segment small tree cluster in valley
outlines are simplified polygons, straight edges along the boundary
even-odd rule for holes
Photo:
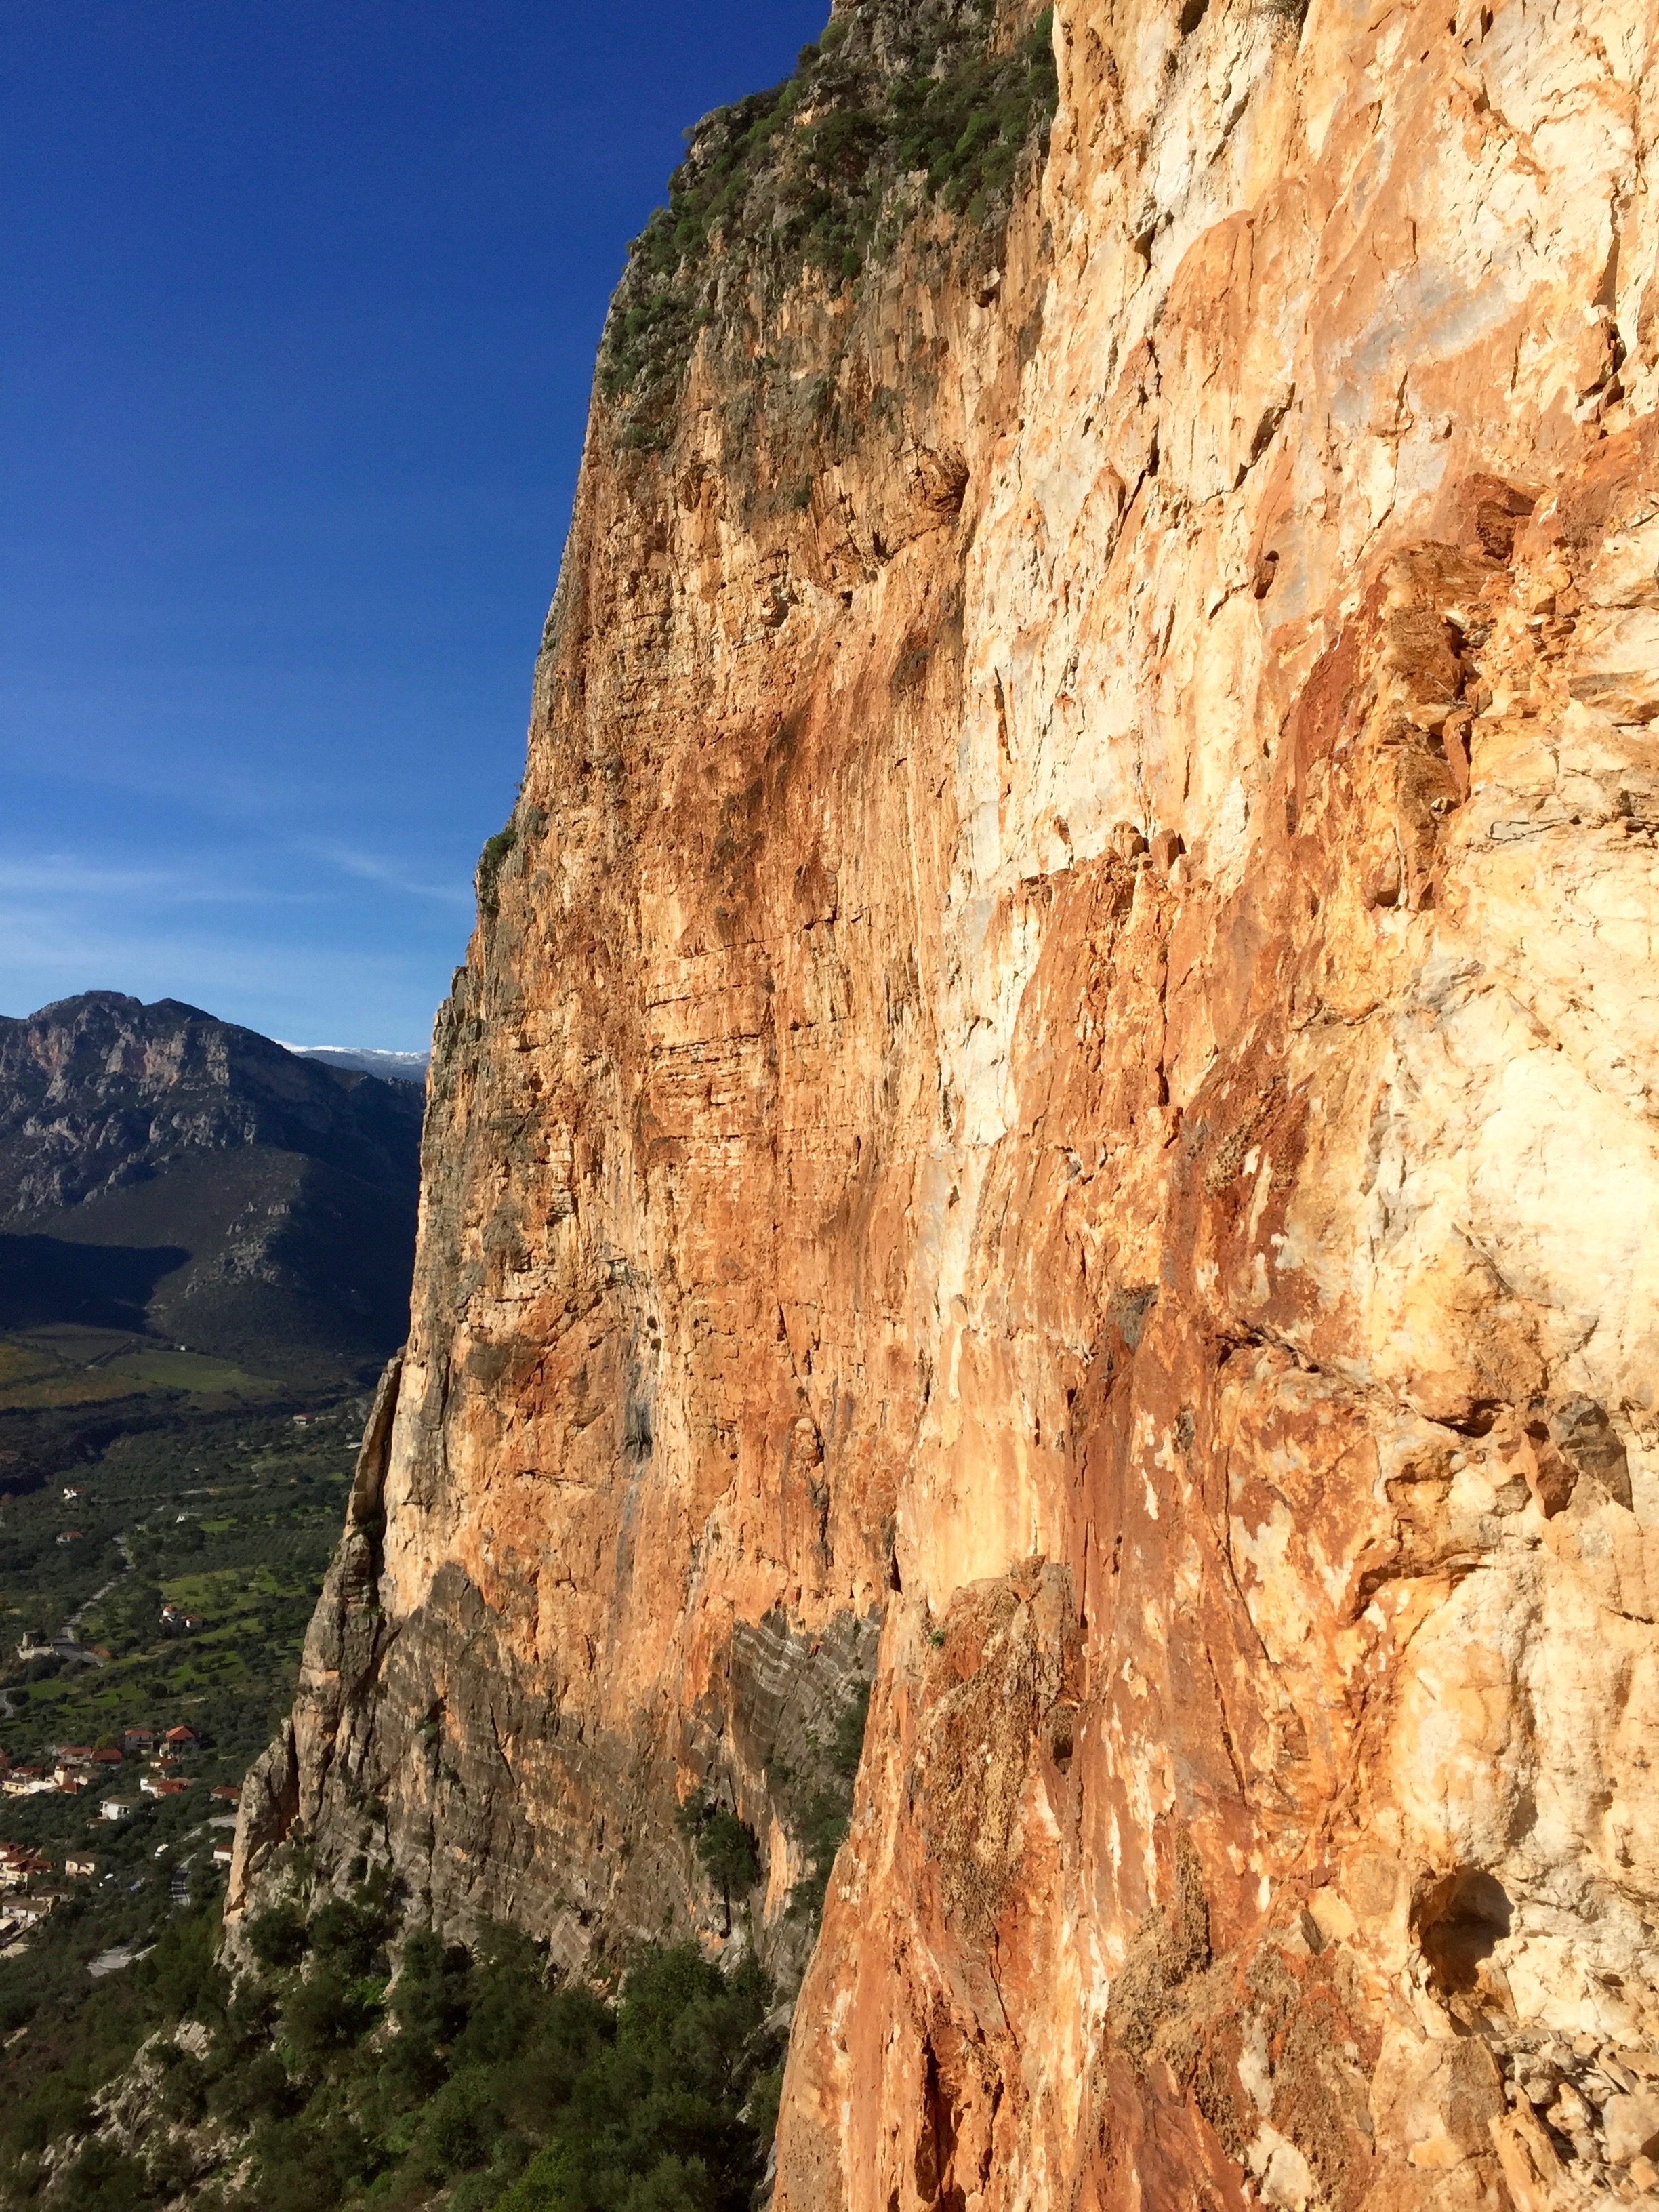
[[[176,2032],[151,2037],[144,2060],[156,2077],[148,2123],[131,2148],[95,2136],[97,2100],[84,2090],[46,2083],[0,2136],[0,2187],[9,2202],[51,2212],[148,2212],[186,2189],[208,2212],[336,2212],[336,2208],[444,2204],[450,2212],[747,2212],[775,2128],[781,2053],[769,1979],[751,1959],[727,1975],[690,1944],[642,1950],[615,1988],[554,1981],[543,1948],[509,1929],[489,1928],[470,1946],[421,1928],[392,1957],[398,1917],[391,1886],[373,1879],[305,1916],[292,1901],[268,1905],[246,1929],[258,1971],[234,1983],[214,1960],[215,1928],[204,1915],[171,1932],[144,1980],[150,2004]]]

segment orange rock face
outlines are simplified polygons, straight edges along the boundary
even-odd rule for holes
[[[236,1898],[301,1821],[329,1862],[386,1854],[440,1919],[512,1914],[572,1965],[631,1932],[732,1927],[674,1825],[694,1786],[727,1797],[763,1845],[751,1936],[781,1972],[805,1957],[804,1776],[864,1675],[875,1684],[851,1819],[797,2007],[779,2136],[776,2212],[1139,2207],[1535,2208],[1629,2201],[1659,2179],[1659,406],[1656,18],[1626,0],[1358,7],[1060,0],[1060,106],[1046,165],[1024,182],[996,270],[933,213],[854,295],[803,283],[769,325],[767,368],[708,334],[665,450],[630,448],[596,404],[508,852],[437,1036],[414,1333],[361,1470],[352,1527],[314,1627],[294,1726],[245,1795]]]

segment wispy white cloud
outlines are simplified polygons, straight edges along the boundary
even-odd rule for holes
[[[182,1000],[271,1035],[368,1035],[409,1048],[425,1042],[434,997],[464,948],[471,902],[470,890],[428,883],[381,855],[337,844],[326,852],[278,840],[256,850],[156,851],[152,860],[141,842],[131,859],[106,845],[79,853],[52,848],[20,853],[10,836],[0,854],[0,1011],[13,1016],[92,988]]]
[[[58,854],[17,860],[0,856],[0,894],[40,901],[115,899],[157,904],[294,904],[314,902],[321,894],[291,889],[277,890],[254,884],[231,881],[206,872],[176,868],[138,869],[89,863],[74,855]]]
[[[367,951],[349,945],[301,945],[271,939],[237,938],[147,925],[137,917],[110,918],[43,912],[0,900],[0,970],[31,966],[86,975],[88,986],[118,971],[165,982],[167,977],[188,973],[227,983],[248,980],[290,981],[301,973],[323,975],[377,970],[392,975],[404,965],[396,952]]]
[[[336,843],[313,845],[309,848],[313,854],[354,878],[408,895],[463,908],[471,907],[474,897],[471,884],[439,884],[416,879],[395,862],[358,849]]]
[[[89,866],[70,854],[47,854],[23,862],[0,858],[0,892],[102,896],[164,892],[176,879],[170,872]]]

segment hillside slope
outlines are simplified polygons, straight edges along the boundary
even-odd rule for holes
[[[148,1006],[117,993],[89,992],[21,1019],[0,1018],[0,1326],[20,1329],[52,1322],[135,1328],[242,1363],[253,1372],[346,1377],[382,1358],[405,1330],[418,1176],[422,1094],[415,1086],[318,1066],[249,1031],[170,1000]]]
[[[800,1986],[778,2136],[777,2209],[1577,2206],[1638,2191],[1659,2119],[1659,1626],[1656,867],[1659,770],[1659,240],[1650,191],[1659,104],[1652,14],[1605,0],[1360,9],[1339,0],[1060,0],[1033,48],[1027,11],[845,0],[793,84],[705,125],[617,295],[536,692],[522,799],[480,868],[480,924],[438,1030],[412,1332],[370,1432],[291,1722],[244,1794],[232,1908],[368,1857],[442,1928],[513,1917],[574,1969],[668,1926],[757,1948]],[[750,1826],[763,1871],[730,1917],[676,1815],[696,1790]],[[827,1747],[874,1674],[862,1767],[837,1823]],[[813,1881],[843,1832],[816,1944]]]

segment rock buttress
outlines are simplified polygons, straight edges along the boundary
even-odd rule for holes
[[[325,1866],[380,1855],[445,1925],[502,1913],[550,1936],[567,1965],[665,1927],[726,1927],[674,1818],[702,1786],[758,1836],[766,1881],[732,1923],[783,1972],[799,1966],[809,1770],[878,1653],[862,1768],[796,2016],[778,2141],[779,2212],[1045,2206],[1543,2207],[1625,2197],[1656,2179],[1659,1744],[1656,827],[1659,823],[1659,242],[1649,196],[1657,99],[1650,11],[1621,5],[1060,4],[1051,22],[1060,96],[1047,157],[1017,167],[1006,228],[899,184],[893,235],[778,274],[709,230],[694,274],[635,283],[630,331],[684,330],[688,355],[600,392],[537,685],[523,796],[481,876],[481,924],[437,1031],[416,1304],[384,1467],[371,1667],[302,1698],[292,1759],[259,1794],[274,1850],[298,1816]],[[904,10],[838,9],[849,53],[878,56]]]

